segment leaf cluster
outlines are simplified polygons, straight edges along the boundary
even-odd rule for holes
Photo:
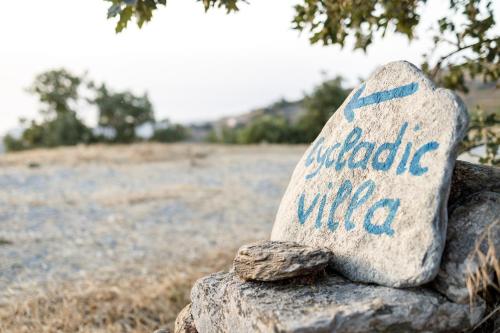
[[[115,92],[111,91],[104,83],[95,89],[95,97],[89,101],[98,108],[98,125],[104,128],[109,128],[113,129],[114,134],[111,141],[115,142],[128,143],[137,140],[136,131],[137,127],[146,123],[153,123],[155,120],[153,107],[147,94],[138,97],[129,91]]]
[[[452,15],[445,16],[438,20],[433,39],[435,46],[431,52],[425,55],[425,60],[422,67],[434,80],[444,87],[468,93],[467,83],[478,78],[485,82],[498,82],[500,75],[500,37],[495,29],[496,25],[492,0],[450,0],[449,10]],[[443,47],[447,47],[450,51],[440,56],[433,62],[431,57]]]
[[[34,94],[45,108],[40,111],[46,117],[52,118],[59,114],[74,112],[74,105],[78,98],[82,81],[85,77],[78,77],[63,69],[58,69],[42,73],[36,76],[31,86],[27,89],[29,93]]]
[[[304,0],[295,6],[295,16],[293,20],[293,28],[307,32],[311,43],[320,43],[324,45],[339,45],[343,48],[350,37],[354,37],[354,47],[365,50],[374,41],[374,37],[378,34],[383,35],[392,30],[405,35],[412,40],[414,36],[414,29],[420,21],[420,16],[417,11],[418,6],[425,0],[335,0]]]
[[[166,0],[104,0],[112,3],[108,10],[108,18],[112,18],[119,17],[115,29],[116,33],[123,31],[134,16],[139,29],[147,22],[151,21],[154,11],[160,6],[166,6]],[[197,2],[201,2],[206,12],[211,8],[217,7],[218,8],[225,8],[228,12],[237,11],[238,9],[237,2],[246,2],[243,0],[196,0]]]
[[[435,47],[424,55],[423,69],[434,79],[447,88],[467,92],[467,81],[480,76],[485,82],[496,82],[500,77],[500,38],[495,30],[494,0],[449,0],[449,10],[432,28],[434,35],[433,39]],[[412,40],[417,37],[415,31],[421,20],[421,13],[428,0],[301,0],[294,7],[295,12],[292,22],[292,27],[309,35],[310,42],[345,47],[351,40],[353,49],[361,49],[365,51],[379,37],[384,37],[388,32],[401,34]],[[135,14],[139,27],[151,20],[153,11],[161,5],[166,5],[166,0],[105,0],[113,3],[108,11],[108,17],[120,17],[116,27],[116,31],[122,31]],[[198,0],[206,10],[215,7],[223,7],[229,12],[238,11],[238,4],[247,1],[243,0]],[[451,50],[443,54],[444,49]],[[441,53],[438,57],[435,53]]]
[[[422,69],[438,84],[447,88],[467,93],[469,83],[474,80],[498,84],[500,76],[500,40],[494,15],[494,6],[499,4],[497,0],[448,0],[448,12],[437,20],[431,28],[433,35],[432,39],[434,46],[423,54]],[[411,40],[417,38],[416,29],[421,22],[421,15],[428,0],[300,0],[294,7],[295,12],[292,21],[293,28],[308,35],[312,44],[347,46],[366,51],[374,42],[390,33],[400,34]],[[121,31],[135,14],[139,26],[152,18],[152,12],[160,5],[165,5],[166,1],[152,0],[111,0],[112,5],[108,13],[110,17],[120,16],[117,26],[117,31]],[[203,4],[205,10],[215,7],[224,7],[229,12],[238,11],[238,5],[246,0],[196,0]],[[498,151],[498,133],[494,131],[489,144],[493,145],[493,150]],[[325,117],[321,112],[315,111],[317,119]],[[475,122],[480,126],[485,122]]]

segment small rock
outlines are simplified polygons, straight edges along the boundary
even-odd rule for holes
[[[500,168],[475,164],[458,160],[457,159],[452,177],[451,186],[448,202],[448,213],[451,214],[455,207],[459,206],[473,194],[485,191],[500,193]]]
[[[312,274],[322,271],[328,264],[332,257],[332,253],[328,249],[322,248],[314,248],[292,242],[270,241],[261,241],[245,245],[240,248],[234,260],[234,268],[239,277],[245,280],[268,281],[274,281]]]
[[[464,303],[469,302],[469,291],[467,285],[467,279],[472,292],[479,292],[492,283],[496,267],[500,267],[499,257],[500,253],[500,194],[492,192],[482,192],[469,197],[464,204],[455,208],[449,219],[447,233],[447,241],[439,273],[434,283],[436,289],[455,302]]]
[[[193,318],[191,314],[191,304],[189,304],[185,307],[184,307],[178,315],[175,322],[175,328],[174,333],[198,333],[198,332],[194,324]]]
[[[291,333],[334,332],[338,333],[387,332],[456,332],[465,330],[471,327],[481,319],[484,312],[484,303],[470,309],[468,305],[449,302],[445,297],[434,291],[422,288],[397,289],[380,286],[353,283],[339,276],[326,276],[309,285],[299,285],[281,282],[246,282],[238,278],[234,272],[224,273],[219,272],[203,278],[197,281],[191,292],[192,313],[196,326],[200,332],[273,332]]]
[[[369,282],[394,287],[410,287],[424,284],[434,279],[438,271],[446,238],[447,202],[458,146],[467,130],[468,112],[461,99],[449,90],[438,88],[419,70],[409,62],[397,61],[380,67],[362,84],[354,90],[329,120],[296,166],[277,213],[270,240],[291,241],[316,247],[326,247],[334,253],[332,263],[334,268],[352,281]]]

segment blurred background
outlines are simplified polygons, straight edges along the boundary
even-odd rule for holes
[[[298,159],[350,92],[378,66],[394,60],[408,60],[421,68],[439,85],[455,90],[466,102],[471,117],[470,128],[460,148],[460,159],[492,165],[499,165],[500,99],[500,27],[500,5],[494,1],[478,0],[305,1],[223,0],[73,0],[5,2],[0,27],[0,137],[0,332],[145,332],[171,324],[179,310],[188,303],[190,287],[195,279],[214,270],[227,268],[236,249],[245,242],[268,238],[279,202]]]

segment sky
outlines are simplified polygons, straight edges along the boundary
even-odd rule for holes
[[[129,89],[137,93],[148,92],[155,108],[157,119],[168,118],[175,122],[185,123],[215,119],[222,116],[242,113],[254,108],[265,106],[281,98],[298,99],[320,82],[327,72],[329,76],[342,75],[350,85],[357,83],[359,78],[366,77],[378,66],[390,61],[403,59],[418,64],[422,62],[421,54],[430,48],[430,40],[425,38],[409,43],[405,37],[392,35],[375,43],[366,53],[332,46],[310,45],[306,35],[291,29],[294,1],[251,0],[249,5],[242,4],[239,12],[227,15],[224,10],[215,10],[205,13],[200,2],[193,0],[169,0],[167,6],[159,8],[152,21],[140,30],[133,25],[119,35],[114,32],[115,21],[106,19],[108,3],[101,0],[24,0],[2,2],[3,15],[0,24],[0,135],[17,126],[19,117],[34,118],[39,107],[36,98],[25,92],[35,75],[46,70],[63,67],[77,74],[88,72],[88,76],[98,82],[105,82],[117,90]],[[423,21],[419,32],[419,36],[425,36],[429,24],[446,10],[447,1],[433,0],[422,12]],[[84,117],[91,126],[95,116],[91,110],[86,110]]]

